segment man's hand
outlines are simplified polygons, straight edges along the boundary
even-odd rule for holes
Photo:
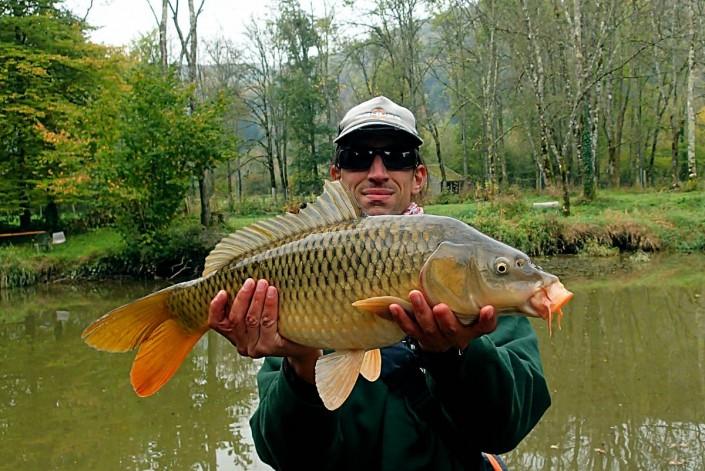
[[[481,309],[476,321],[469,325],[462,325],[455,315],[446,304],[439,304],[431,307],[421,292],[413,289],[408,296],[412,304],[413,312],[407,312],[399,304],[392,304],[389,308],[392,315],[397,323],[406,334],[416,339],[423,350],[435,352],[444,352],[453,347],[465,348],[470,341],[484,334],[494,331],[497,324],[496,312],[493,306],[485,306]]]
[[[223,289],[211,301],[208,320],[210,327],[228,339],[237,349],[241,355],[256,358],[267,356],[287,357],[294,371],[305,380],[313,383],[315,361],[321,354],[320,350],[294,343],[281,336],[278,331],[278,292],[274,286],[270,286],[266,280],[259,280],[256,284],[253,279],[247,279],[235,297],[231,307],[227,312],[228,295]]]

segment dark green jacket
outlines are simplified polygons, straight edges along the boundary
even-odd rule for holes
[[[331,412],[324,408],[313,386],[298,378],[281,358],[267,358],[258,374],[260,403],[250,422],[257,451],[262,460],[278,470],[451,470],[486,469],[479,452],[502,453],[513,449],[536,424],[550,404],[550,397],[543,374],[535,332],[526,318],[515,316],[500,317],[496,331],[472,341],[462,353],[456,351],[439,354],[422,353],[403,344],[383,349],[382,379],[372,383],[360,377],[351,395],[340,409]]]

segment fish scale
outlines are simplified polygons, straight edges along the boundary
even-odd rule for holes
[[[209,255],[201,278],[171,286],[109,312],[84,330],[83,339],[95,348],[117,352],[139,348],[129,376],[135,392],[142,397],[156,393],[169,379],[207,329],[210,302],[222,288],[234,295],[247,278],[267,279],[279,292],[278,331],[282,336],[303,345],[337,350],[318,359],[315,368],[316,387],[325,406],[332,410],[338,408],[349,394],[359,372],[370,381],[378,378],[382,367],[378,348],[392,344],[405,336],[388,309],[393,302],[413,311],[407,295],[412,288],[422,290],[430,305],[445,303],[461,323],[473,322],[482,306],[493,305],[497,312],[512,310],[549,320],[549,330],[553,313],[562,316],[561,307],[573,296],[556,277],[533,265],[525,254],[487,236],[456,219],[428,215],[362,217],[348,191],[338,182],[325,184],[324,194],[297,214],[287,214],[255,224],[223,238]]]
[[[232,265],[209,276],[192,285],[176,290],[169,300],[171,310],[186,329],[196,330],[206,323],[210,301],[224,286],[232,295],[248,277],[266,279],[279,290],[279,329],[281,334],[290,340],[306,345],[336,349],[372,348],[397,342],[404,335],[395,323],[356,309],[351,304],[360,299],[385,295],[405,297],[411,289],[418,289],[418,274],[423,262],[441,241],[418,236],[419,226],[407,220],[403,229],[399,227],[401,220],[390,226],[385,218],[367,218],[348,224],[337,224],[296,240],[236,260]]]

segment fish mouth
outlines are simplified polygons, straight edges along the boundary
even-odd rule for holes
[[[560,322],[563,315],[562,308],[565,305],[571,300],[574,294],[566,289],[560,281],[556,281],[547,286],[540,287],[536,293],[529,299],[529,303],[530,311],[543,319],[547,320],[549,328],[549,334],[552,335],[552,328],[553,314],[557,313],[557,322],[559,330],[560,328]]]

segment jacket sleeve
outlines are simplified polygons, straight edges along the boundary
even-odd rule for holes
[[[265,462],[278,470],[321,469],[329,467],[335,455],[334,451],[339,445],[338,421],[337,412],[328,411],[323,405],[313,385],[307,383],[296,375],[286,362],[279,358],[267,357],[257,376],[260,403],[250,421],[254,443],[259,456]]]
[[[446,413],[458,430],[469,434],[469,439],[483,451],[494,453],[503,453],[515,448],[537,423],[550,404],[550,395],[543,373],[536,335],[527,318],[518,316],[504,316],[499,318],[497,329],[492,333],[473,340],[459,355],[457,351],[438,354],[424,353],[431,389],[440,401]]]

